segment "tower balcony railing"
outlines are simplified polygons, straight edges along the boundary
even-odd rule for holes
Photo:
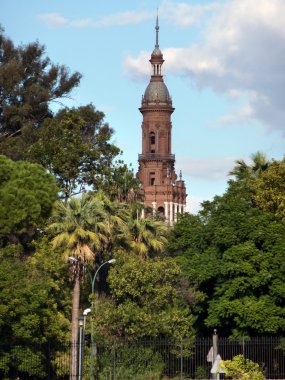
[[[138,157],[139,161],[160,160],[168,160],[175,161],[175,155],[173,154],[169,154],[151,153],[146,153],[144,154],[139,154]]]

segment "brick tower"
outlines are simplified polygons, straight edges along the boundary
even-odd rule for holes
[[[138,177],[141,182],[144,196],[144,204],[145,208],[151,208],[153,213],[158,212],[163,215],[166,220],[171,226],[177,218],[177,214],[185,212],[187,191],[180,171],[179,181],[175,172],[175,156],[172,152],[172,130],[171,115],[174,110],[169,92],[163,80],[162,71],[162,65],[164,61],[162,53],[159,47],[159,26],[157,17],[156,24],[156,44],[151,56],[150,62],[152,66],[152,75],[149,83],[142,98],[141,106],[139,109],[143,116],[142,127],[142,154],[139,154],[138,160],[139,164]]]

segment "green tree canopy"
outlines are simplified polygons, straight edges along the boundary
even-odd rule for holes
[[[116,257],[117,261],[109,271],[108,282],[112,296],[112,298],[101,299],[99,307],[95,311],[94,317],[97,332],[106,336],[121,337],[125,337],[129,339],[135,339],[140,337],[164,335],[164,336],[183,337],[188,337],[193,335],[193,317],[183,300],[178,290],[179,277],[181,274],[179,267],[172,259],[142,259],[133,254],[130,255],[122,254]]]
[[[166,245],[167,241],[166,237],[169,231],[169,229],[164,222],[147,219],[140,218],[130,218],[128,225],[127,238],[129,242],[130,247],[135,253],[143,258],[164,252]]]
[[[94,106],[90,105],[69,109],[62,109],[55,115],[53,119],[46,119],[38,133],[38,141],[34,143],[29,152],[28,158],[43,165],[46,169],[56,177],[58,185],[65,199],[70,197],[83,190],[87,186],[92,186],[96,190],[111,179],[114,169],[113,160],[120,152],[119,148],[112,144],[110,140],[113,134],[113,130],[104,121],[104,114],[96,110]]]
[[[285,158],[281,161],[274,161],[270,166],[257,180],[252,182],[252,186],[255,192],[254,200],[258,206],[263,210],[272,212],[279,216],[285,221]]]
[[[36,253],[23,261],[22,246],[18,245],[11,245],[0,249],[0,330],[1,342],[0,351],[1,361],[0,366],[1,374],[6,374],[5,378],[15,378],[15,373],[20,372],[25,376],[40,378],[47,378],[46,368],[48,368],[45,357],[45,351],[49,343],[55,347],[61,343],[65,343],[70,326],[67,316],[70,306],[68,295],[70,290],[68,285],[66,264],[60,257],[59,253],[52,249],[44,238],[35,248]],[[27,366],[27,360],[34,364]]]
[[[140,186],[140,182],[136,177],[132,166],[128,167],[122,160],[117,160],[111,168],[112,172],[110,176],[101,177],[102,181],[101,188],[104,189],[104,193],[112,200],[116,200],[120,202],[135,203],[139,201],[142,201],[143,197]]]
[[[236,160],[236,166],[230,171],[229,175],[236,176],[234,177],[238,180],[245,180],[245,181],[251,178],[258,178],[262,173],[268,169],[272,162],[272,160],[267,160],[266,155],[262,152],[259,151],[254,154],[251,155],[251,162],[252,163],[248,164],[242,159]]]
[[[13,42],[5,35],[2,29],[0,29],[0,139],[0,148],[2,153],[14,159],[21,159],[25,158],[26,152],[35,139],[36,130],[40,127],[46,118],[52,117],[52,113],[50,109],[50,103],[69,96],[73,88],[78,86],[81,76],[78,72],[70,74],[68,68],[62,65],[57,65],[52,63],[45,53],[45,48],[37,42],[30,43],[26,45],[15,46]]]
[[[285,224],[273,214],[264,212],[255,207],[252,179],[242,180],[230,181],[228,189],[223,196],[216,196],[213,201],[204,202],[202,209],[197,216],[189,215],[183,216],[175,226],[170,238],[169,252],[176,255],[176,259],[181,265],[184,273],[204,296],[195,310],[199,317],[197,326],[202,334],[217,327],[222,335],[234,335],[279,334],[285,331],[285,287],[283,281],[285,273],[284,259],[285,255]]]
[[[26,162],[15,162],[3,156],[0,156],[0,247],[11,243],[15,243],[19,242],[23,244],[29,243],[35,235],[44,225],[51,213],[53,204],[57,197],[57,189],[53,176],[46,173],[43,167],[39,165]]]

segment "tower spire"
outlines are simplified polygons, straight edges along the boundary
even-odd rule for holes
[[[159,29],[158,14],[158,8],[157,11],[156,25],[155,30],[156,28],[156,43],[155,48],[159,48]]]
[[[156,24],[155,28],[156,32],[156,42],[155,47],[151,55],[151,57],[150,61],[152,65],[152,78],[156,77],[156,79],[161,81],[162,79],[162,72],[161,68],[163,63],[164,62],[162,53],[159,47],[159,27],[158,12],[157,10]]]

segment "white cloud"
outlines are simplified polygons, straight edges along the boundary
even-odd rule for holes
[[[68,20],[59,14],[57,13],[49,13],[45,14],[42,14],[37,17],[40,21],[42,21],[50,27],[63,27],[67,25],[68,24]]]
[[[50,27],[61,27],[84,28],[101,28],[115,26],[120,26],[134,24],[138,24],[146,20],[154,17],[154,12],[145,12],[128,11],[106,16],[95,20],[90,18],[84,19],[70,20],[59,14],[55,13],[51,13],[39,15],[38,19],[43,22]]]
[[[148,64],[147,64],[150,57],[150,52],[148,52],[142,51],[138,57],[136,58],[132,57],[131,55],[127,55],[124,60],[124,71],[127,76],[130,76],[131,79],[138,81],[142,81],[144,82],[149,79],[150,72],[150,68]]]
[[[236,158],[231,157],[219,158],[211,157],[213,158],[177,158],[176,165],[177,169],[182,170],[183,177],[188,176],[191,178],[193,178],[214,181],[220,180],[224,180],[232,169],[235,164]]]
[[[232,110],[233,111],[229,114],[225,115],[218,120],[218,123],[224,125],[239,124],[246,123],[252,119],[255,115],[255,113],[254,108],[248,105],[246,106]]]
[[[207,199],[201,197],[193,196],[191,196],[191,195],[187,197],[186,211],[192,214],[197,214],[200,209],[201,211],[201,203],[207,200],[211,200],[209,198]]]
[[[209,13],[215,10],[219,7],[219,3],[215,3],[200,5],[192,5],[188,3],[183,2],[176,4],[168,0],[164,0],[159,8],[159,17],[166,19],[181,27],[189,27],[196,24],[199,24],[204,16]]]
[[[232,98],[240,96],[248,98],[248,105],[240,111],[234,111],[232,115],[227,115],[220,121],[224,124],[248,120],[256,120],[264,124],[268,129],[285,130],[285,116],[284,99],[285,77],[284,67],[285,63],[285,0],[230,0],[226,2],[217,4],[211,10],[211,14],[207,19],[207,25],[203,35],[203,42],[186,48],[168,48],[163,51],[165,60],[165,71],[177,75],[190,76],[199,88],[212,88],[215,92]],[[125,62],[128,73],[132,72],[135,80],[147,74],[146,70],[147,64],[146,53],[144,52],[135,58],[128,56]],[[182,8],[188,13],[188,9],[185,3],[175,4],[178,15]],[[181,26],[191,25],[192,21],[181,20]],[[164,9],[174,7],[174,3],[167,1]],[[172,19],[176,24],[179,20],[174,11]],[[201,17],[209,11],[205,10],[200,11]],[[196,13],[200,13],[197,8]]]
[[[152,12],[141,12],[130,11],[126,12],[123,12],[105,17],[101,19],[94,22],[94,26],[99,27],[104,27],[116,25],[121,25],[138,24],[144,21],[154,17],[154,13]]]

